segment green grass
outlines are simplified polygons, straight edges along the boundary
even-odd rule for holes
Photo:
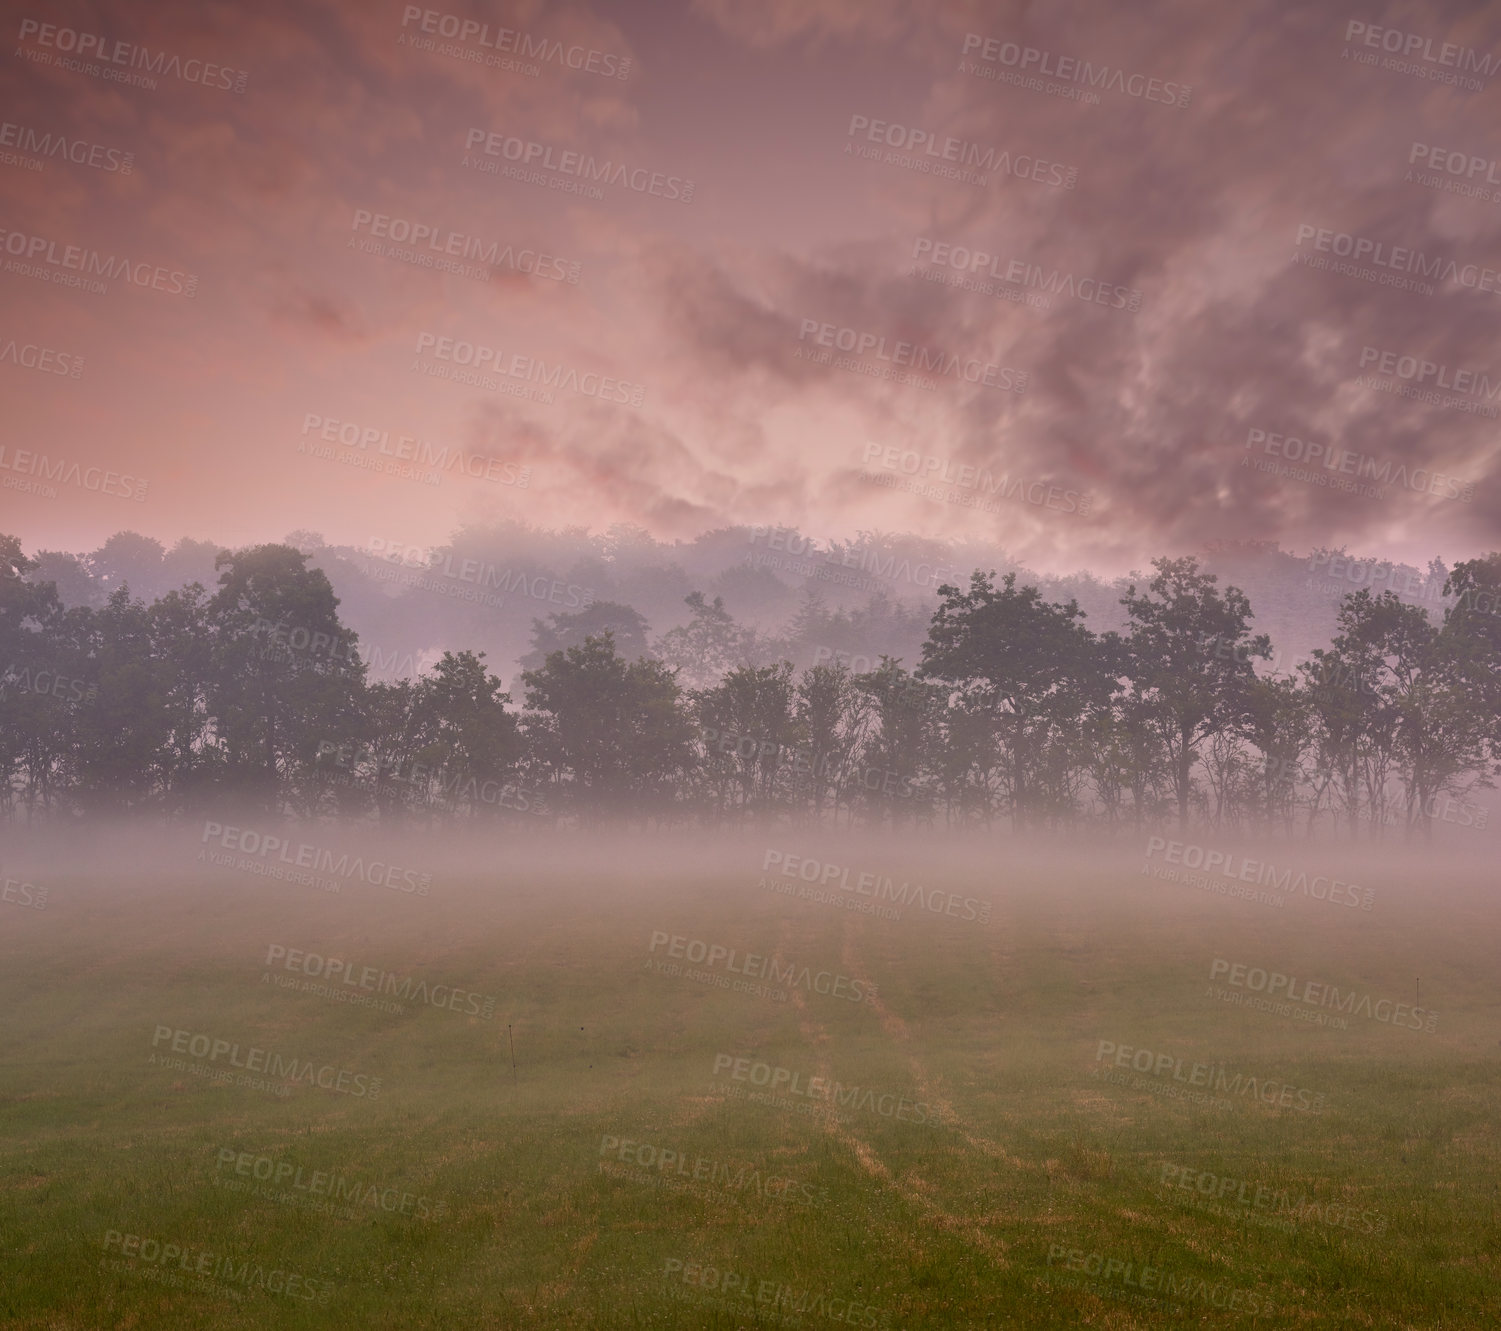
[[[996,903],[988,927],[905,910],[902,920],[869,919],[759,889],[756,859],[717,875],[628,868],[611,878],[504,872],[436,882],[428,900],[360,886],[333,896],[220,871],[192,878],[56,878],[46,911],[0,908],[0,1326],[51,1331],[106,1327],[754,1327],[777,1325],[752,1303],[720,1307],[666,1268],[674,1259],[876,1308],[875,1324],[911,1328],[1200,1326],[1466,1328],[1500,1325],[1496,927],[1482,875],[1435,885],[1392,867],[1369,914],[1298,900],[1274,910],[1136,876],[1136,865],[1051,870],[1021,861],[929,880]],[[1358,1018],[1338,1032],[1204,997],[1216,955],[1411,1001],[1415,976],[1441,1021],[1432,1035]],[[652,931],[665,930],[879,982],[877,1005],[800,992],[784,1004],[646,970]],[[383,1079],[377,1100],[296,1085],[285,1098],[149,1064],[158,1023],[267,1047]],[[1228,1111],[1092,1079],[1101,1038],[1266,1076],[1328,1095],[1321,1116],[1239,1100]],[[262,982],[272,942],[497,997],[492,1021],[410,1003],[402,1014],[372,1012]],[[333,1283],[327,1303],[237,1285],[243,1299],[156,1284],[139,1257],[132,1271],[100,1268],[108,1231],[157,1239]],[[445,1204],[439,1219],[421,1219],[355,1203],[353,1220],[225,1190],[218,1150],[235,1149]],[[836,1120],[728,1097],[713,1062],[723,1052],[930,1104],[928,1125],[849,1108]],[[1217,1216],[1161,1181],[1164,1162],[1372,1212],[1388,1222],[1381,1235],[1307,1220],[1284,1234],[1232,1202]],[[828,1200],[814,1206],[712,1184],[689,1190],[599,1172],[603,1137],[631,1139],[805,1185]],[[1131,1305],[1132,1285],[1073,1288],[1055,1245],[1255,1293],[1275,1310],[1256,1318],[1179,1296],[1180,1313]],[[803,1327],[871,1325],[806,1311]]]

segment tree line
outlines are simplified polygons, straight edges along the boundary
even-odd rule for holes
[[[1256,671],[1273,653],[1245,595],[1184,557],[1155,559],[1152,578],[1125,588],[1126,630],[1092,633],[1076,601],[1051,602],[1012,575],[974,571],[967,587],[942,584],[919,659],[909,666],[886,655],[863,671],[835,658],[804,668],[753,660],[753,634],[738,627],[719,599],[689,595],[690,620],[646,651],[644,633],[631,631],[626,649],[602,622],[632,623],[629,607],[607,605],[537,621],[518,708],[480,652],[448,651],[424,674],[374,682],[326,575],[287,544],[220,552],[214,591],[195,581],[146,604],[119,585],[101,606],[66,606],[13,536],[0,539],[0,814],[30,821],[127,813],[189,818],[232,805],[278,816],[429,822],[492,818],[534,828],[566,820],[719,827],[758,823],[1063,829],[1204,825],[1237,832],[1336,832],[1360,838],[1431,832],[1436,821],[1482,826],[1485,812],[1467,799],[1501,770],[1501,553],[1459,564],[1449,573],[1441,622],[1389,591],[1346,594],[1332,643],[1281,675]]]

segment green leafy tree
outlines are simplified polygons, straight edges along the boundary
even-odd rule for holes
[[[308,557],[285,545],[267,545],[219,555],[220,585],[208,606],[217,649],[210,703],[217,740],[224,754],[226,781],[232,791],[274,810],[281,802],[284,782],[292,783],[302,772],[317,770],[319,742],[356,731],[365,670],[357,652],[357,634],[340,624],[337,599],[323,571],[306,567]]]
[[[1162,558],[1152,561],[1157,572],[1141,595],[1132,582],[1121,602],[1129,615],[1128,668],[1136,696],[1142,701],[1142,715],[1166,753],[1180,829],[1187,826],[1194,765],[1203,742],[1216,734],[1245,727],[1251,720],[1252,687],[1256,678],[1252,659],[1270,657],[1270,638],[1250,633],[1251,608],[1248,598],[1237,588],[1228,585],[1222,594],[1216,589],[1217,577],[1199,571],[1197,560],[1192,556],[1176,559]]]
[[[503,808],[516,808],[516,803],[501,799],[522,755],[518,717],[505,709],[510,699],[499,679],[485,669],[483,653],[464,652],[445,652],[429,676],[424,676],[416,686],[415,710],[425,723],[422,730],[427,742],[420,752],[432,767],[438,794],[452,811],[497,813]]]
[[[68,766],[74,795],[87,811],[121,813],[144,810],[155,805],[167,784],[165,765],[173,723],[166,704],[171,685],[172,661],[156,653],[151,614],[145,603],[130,599],[128,587],[122,584],[110,596],[102,611],[75,611],[82,648],[78,661],[77,699],[69,704],[72,738]]]
[[[1062,605],[1046,603],[1036,587],[1017,587],[1015,573],[1007,574],[997,588],[993,574],[974,573],[968,592],[947,584],[938,588],[942,601],[934,614],[917,676],[942,683],[955,693],[970,722],[988,725],[999,772],[1008,793],[1014,822],[1019,828],[1057,812],[1059,750],[1078,729],[1078,718],[1092,700],[1108,697],[1110,685],[1096,639],[1082,623],[1083,613],[1074,600]]]
[[[152,655],[158,664],[157,695],[165,732],[155,760],[160,774],[162,803],[167,812],[197,812],[206,807],[221,779],[223,756],[213,741],[213,719],[209,707],[215,673],[216,647],[209,615],[207,591],[197,582],[167,593],[149,607],[148,615]]]
[[[892,824],[930,820],[933,812],[933,796],[922,782],[935,757],[944,689],[923,681],[892,658],[883,656],[877,669],[854,676],[853,685],[871,701],[873,731],[861,749],[850,780],[872,822]]]
[[[320,739],[313,766],[303,770],[302,783],[312,807],[340,816],[354,816],[374,811],[382,821],[401,820],[427,807],[427,793],[414,778],[420,773],[422,752],[429,739],[416,703],[417,684],[414,679],[400,678],[390,681],[366,681],[359,710],[342,733],[331,730]]]
[[[676,669],[690,687],[706,687],[736,668],[752,663],[756,648],[755,633],[738,625],[724,607],[722,597],[717,596],[709,603],[702,592],[694,591],[684,599],[691,612],[689,623],[672,629],[665,633],[657,645],[658,654],[668,665]]]
[[[1259,679],[1253,684],[1247,732],[1261,756],[1254,792],[1266,827],[1270,829],[1280,824],[1285,833],[1293,833],[1298,790],[1305,756],[1312,741],[1312,721],[1309,697],[1294,679]]]
[[[1405,787],[1407,829],[1431,835],[1433,811],[1440,795],[1462,793],[1467,782],[1488,773],[1489,741],[1494,731],[1494,717],[1484,709],[1489,683],[1473,669],[1477,637],[1463,615],[1450,615],[1444,629],[1437,628],[1420,606],[1409,605],[1389,590],[1376,597],[1366,590],[1347,598],[1340,617],[1342,631],[1334,646],[1373,664],[1376,703],[1368,707],[1368,715],[1388,718],[1390,739],[1383,746],[1400,772]],[[1373,822],[1382,808],[1372,801]]]
[[[101,547],[86,558],[85,563],[100,593],[108,597],[126,585],[137,598],[147,601],[154,600],[169,589],[164,580],[165,547],[159,542],[134,532],[124,531],[112,535]]]
[[[620,656],[632,661],[647,655],[648,621],[630,606],[615,601],[594,601],[581,610],[553,613],[547,620],[533,619],[532,650],[519,659],[522,669],[539,669],[551,653],[582,644],[586,638],[611,633]]]
[[[669,806],[682,780],[694,767],[694,725],[683,706],[682,691],[671,670],[658,660],[642,659],[628,663],[617,654],[611,634],[586,638],[582,645],[550,653],[541,668],[523,673],[528,713],[523,724],[536,762],[579,814],[590,819],[621,816]]]
[[[71,678],[78,653],[67,649],[67,614],[53,584],[29,579],[38,564],[24,555],[18,538],[0,534],[0,777],[4,777],[0,797],[8,811],[14,806],[17,784],[28,811],[52,807],[63,777],[62,766],[71,742],[64,701],[51,691],[57,678]]]
[[[739,811],[769,822],[778,808],[781,795],[779,776],[790,792],[790,775],[807,760],[798,746],[801,735],[797,720],[791,662],[762,667],[744,665],[730,670],[718,684],[693,694],[710,771],[727,774]]]
[[[859,713],[863,697],[854,686],[852,671],[839,663],[815,665],[802,673],[795,692],[795,719],[799,735],[806,747],[806,763],[796,765],[791,778],[795,789],[803,793],[814,821],[820,820],[827,804],[837,816],[840,795],[850,774],[859,740]]]
[[[1493,723],[1488,740],[1492,759],[1501,759],[1501,552],[1494,552],[1484,557],[1458,563],[1450,573],[1443,590],[1445,595],[1458,598],[1445,612],[1443,631],[1457,671],[1463,675],[1467,688]]]

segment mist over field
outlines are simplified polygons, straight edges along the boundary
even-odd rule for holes
[[[1350,1266],[1382,1290],[1392,1325],[1461,1324],[1493,1296],[1481,1273],[1496,1161],[1488,1146],[1498,1079],[1492,960],[1498,943],[1491,858],[1455,850],[1374,854],[1299,843],[1215,844],[1225,859],[1201,877],[1154,877],[1165,856],[1196,858],[1171,841],[1073,847],[1042,839],[854,836],[827,833],[365,836],[327,825],[266,849],[243,820],[170,831],[131,826],[84,838],[23,837],[3,871],[12,921],[3,938],[11,1253],[10,1300],[76,1308],[79,1324],[109,1321],[117,1299],[187,1298],[234,1325],[262,1301],[295,1326],[338,1306],[374,1323],[450,1325],[470,1315],[479,1270],[510,1325],[678,1315],[695,1325],[754,1314],[900,1325],[911,1270],[1038,1325],[1061,1325],[1086,1298],[1172,1322],[1283,1318],[1360,1296],[1323,1287]],[[81,1260],[122,1283],[89,1294],[66,1282]],[[312,847],[311,881],[274,873]],[[1458,1264],[1436,1291],[1433,1265]]]
[[[1450,0],[1367,6],[910,0],[19,1],[0,17],[0,882],[0,1331],[313,1328],[760,1331],[1213,1327],[1462,1331],[1501,1325],[1501,949],[1496,818],[1501,761],[1500,9]]]

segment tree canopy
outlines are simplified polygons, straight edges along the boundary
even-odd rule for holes
[[[1052,828],[1203,824],[1247,831],[1327,827],[1360,837],[1429,832],[1435,820],[1476,825],[1485,813],[1467,797],[1490,784],[1501,759],[1501,553],[1455,566],[1445,590],[1455,598],[1439,622],[1390,591],[1346,595],[1332,640],[1289,673],[1257,673],[1272,653],[1245,593],[1202,570],[1194,558],[1158,559],[1144,588],[1125,589],[1126,632],[1093,633],[1075,600],[1048,601],[1037,587],[977,569],[966,587],[942,585],[915,670],[889,654],[856,669],[831,648],[809,667],[763,658],[769,641],[737,623],[719,598],[688,594],[689,621],[648,648],[647,620],[626,603],[602,601],[537,622],[519,710],[478,651],[448,650],[416,677],[373,682],[327,577],[291,544],[219,553],[212,590],[194,580],[145,600],[135,583],[158,586],[169,560],[158,543],[126,533],[94,554],[97,596],[68,606],[46,571],[67,565],[26,556],[16,538],[0,535],[0,815],[33,819],[130,812],[188,817],[230,800],[289,816],[386,819],[557,818],[722,824],[775,822]],[[814,596],[798,616],[836,625]]]

